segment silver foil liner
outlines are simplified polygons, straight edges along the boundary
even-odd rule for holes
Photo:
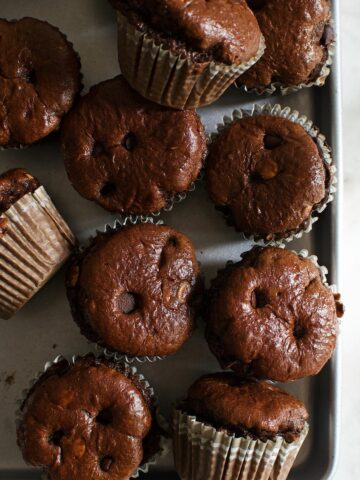
[[[195,416],[188,415],[180,410],[175,410],[173,417],[173,445],[175,466],[181,480],[216,480],[220,479],[227,480],[285,480],[308,433],[308,425],[305,426],[298,439],[291,443],[287,443],[280,435],[273,440],[263,441],[254,439],[250,437],[239,437],[222,430],[218,430],[211,426],[197,420]]]
[[[141,373],[139,373],[135,367],[129,365],[124,362],[116,362],[121,363],[124,368],[124,373],[127,377],[136,379],[137,383],[142,387],[142,393],[147,393],[149,397],[153,399],[156,412],[156,420],[161,428],[166,431],[168,429],[168,425],[165,419],[158,411],[158,402],[153,388]],[[28,396],[34,386],[39,380],[43,374],[47,372],[52,366],[65,360],[71,365],[75,363],[77,359],[84,357],[84,356],[73,355],[69,361],[65,356],[59,355],[52,361],[46,362],[43,370],[39,372],[29,383],[28,387],[22,391],[22,398],[16,402],[17,409],[15,413],[16,425],[17,430],[21,423],[22,417],[22,411],[21,409],[24,401]],[[156,464],[160,458],[169,452],[169,446],[170,442],[165,437],[161,436],[159,447],[159,451],[154,454],[145,464],[139,466],[135,471],[131,477],[133,479],[138,478],[141,473],[147,473],[150,467]],[[42,472],[42,480],[52,480],[44,468]],[[95,355],[95,358],[100,358],[104,355]]]
[[[79,251],[84,251],[88,247],[98,234],[101,234],[119,231],[124,227],[130,225],[135,225],[141,223],[150,223],[156,225],[161,225],[165,222],[161,220],[157,220],[150,216],[142,216],[130,215],[116,220],[111,224],[107,224],[101,229],[97,229],[94,235],[90,237],[85,245]],[[103,347],[100,343],[96,343],[95,346],[97,352],[104,355],[108,359],[114,359],[117,361],[124,362],[131,364],[134,362],[144,363],[148,362],[153,363],[159,360],[163,360],[167,356],[144,356],[142,357],[119,353]]]
[[[240,78],[236,83],[236,87],[242,91],[260,96],[270,96],[276,93],[279,93],[283,96],[299,91],[305,88],[310,88],[314,86],[321,87],[325,84],[326,80],[330,73],[336,48],[336,38],[327,46],[328,52],[327,58],[317,78],[310,82],[297,85],[285,85],[279,82],[273,82],[268,87],[262,88],[249,88],[241,84]],[[334,28],[334,20],[329,21],[330,26]]]
[[[175,54],[159,45],[146,32],[142,32],[132,25],[124,15],[118,11],[117,15],[118,29],[118,50],[119,62],[122,73],[132,87],[146,98],[155,102],[175,108],[184,109],[195,108],[207,105],[213,102],[243,73],[258,61],[265,51],[265,42],[262,36],[258,54],[248,61],[240,65],[226,65],[215,61],[200,63],[193,62],[190,58],[184,58],[180,55]]]
[[[298,111],[293,110],[289,107],[283,107],[278,104],[255,104],[249,109],[240,109],[234,110],[230,116],[225,116],[222,123],[217,125],[217,132],[210,134],[210,142],[214,140],[220,132],[235,121],[248,117],[253,117],[261,115],[269,115],[286,119],[301,126],[315,141],[324,163],[327,167],[330,175],[330,183],[327,187],[327,194],[320,204],[316,206],[309,217],[298,230],[290,232],[284,236],[276,236],[271,239],[255,234],[248,235],[242,232],[240,232],[244,239],[259,243],[266,245],[275,245],[279,246],[286,242],[291,242],[292,240],[301,238],[304,233],[309,233],[312,229],[313,224],[319,219],[318,214],[322,213],[328,204],[333,201],[337,182],[336,169],[331,156],[331,150],[327,144],[325,136],[321,134],[318,128],[305,115],[301,115]]]
[[[42,185],[35,192],[27,194],[12,205],[7,211],[0,215],[0,259],[1,263],[0,276],[0,317],[9,318],[13,315],[52,277],[68,258],[76,243],[75,236],[57,210]]]

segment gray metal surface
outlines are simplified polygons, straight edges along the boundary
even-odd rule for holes
[[[62,270],[11,321],[0,321],[0,479],[10,480],[40,479],[40,473],[26,467],[16,446],[14,420],[15,403],[36,373],[42,369],[45,362],[59,354],[69,355],[88,352],[91,347],[79,333],[71,318],[64,291],[64,270]],[[10,19],[28,15],[48,20],[66,33],[81,56],[85,88],[117,74],[115,16],[105,0],[58,0],[0,0],[0,16]],[[339,55],[338,50],[330,80],[324,88],[307,90],[282,98],[274,97],[270,101],[288,105],[313,119],[327,137],[333,150],[338,172],[340,190],[335,200],[314,226],[312,233],[288,245],[293,249],[308,248],[310,252],[319,256],[320,263],[329,266],[329,283],[340,284],[341,208],[341,145]],[[338,454],[340,391],[340,344],[334,357],[317,377],[288,384],[284,387],[303,400],[309,408],[311,431],[289,478],[295,480],[318,480],[332,477]],[[59,145],[56,136],[34,147],[21,151],[0,151],[1,171],[11,167],[24,166],[40,178],[57,206],[80,239],[84,240],[98,228],[115,218],[95,205],[81,198],[69,185],[59,152]],[[250,247],[249,242],[241,241],[236,233],[224,224],[205,194],[204,189],[200,186],[170,213],[162,215],[163,220],[189,235],[196,245],[199,258],[208,281],[227,260],[236,260],[242,252]],[[192,381],[203,373],[219,369],[217,363],[208,350],[200,328],[178,353],[163,361],[139,367],[156,389],[163,413],[169,413],[172,403],[183,394]],[[230,89],[219,102],[200,111],[208,130],[212,131],[223,116],[237,107],[265,100],[242,95],[236,89]],[[147,478],[171,480],[177,478],[172,469],[172,460],[170,454]],[[338,20],[338,5],[334,5],[335,15]]]

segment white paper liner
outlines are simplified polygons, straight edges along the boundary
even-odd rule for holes
[[[265,51],[265,42],[262,36],[258,54],[247,62],[240,65],[226,65],[219,62],[211,62],[197,63],[188,58],[183,58],[157,44],[147,33],[139,31],[119,10],[117,14],[118,28],[118,50],[119,62],[122,73],[132,87],[145,97],[155,102],[175,108],[184,109],[195,108],[207,105],[213,102],[243,73],[258,61]]]
[[[0,276],[0,317],[8,319],[13,315],[52,277],[68,258],[76,243],[75,237],[66,223],[56,209],[42,185],[35,192],[26,194],[0,216],[0,220],[4,221],[4,233],[0,235],[0,259],[1,263]]]
[[[106,233],[115,232],[128,225],[135,225],[141,223],[150,223],[156,225],[161,225],[165,222],[161,220],[157,220],[150,216],[143,216],[131,215],[117,219],[111,224],[107,224],[101,229],[97,229],[94,235],[89,238],[85,245],[81,247],[80,252],[85,251],[98,234],[102,234]],[[113,359],[120,362],[124,362],[131,364],[134,362],[144,363],[148,362],[153,363],[159,360],[163,360],[167,356],[133,356],[117,352],[104,347],[99,343],[95,343],[96,350],[99,354],[103,354],[107,359]]]
[[[270,96],[275,93],[279,93],[283,96],[299,91],[304,88],[310,88],[314,86],[321,87],[325,84],[326,80],[330,73],[336,49],[336,38],[327,46],[328,56],[317,78],[310,82],[297,85],[290,85],[286,86],[279,82],[274,82],[267,87],[263,88],[249,88],[242,84],[240,78],[236,83],[236,87],[247,93],[255,94],[259,96]],[[329,23],[334,30],[334,22],[332,18]]]
[[[161,428],[166,431],[168,430],[168,425],[165,419],[158,411],[158,401],[153,388],[141,373],[137,371],[136,367],[131,366],[124,362],[115,362],[117,363],[121,363],[124,368],[124,374],[130,378],[135,378],[137,382],[142,388],[142,393],[147,393],[154,402],[156,421]],[[82,355],[73,355],[69,361],[65,356],[59,355],[52,361],[46,362],[43,370],[39,372],[29,383],[28,387],[22,391],[22,398],[16,402],[17,408],[15,413],[16,425],[16,429],[18,429],[22,418],[22,406],[27,397],[34,386],[39,380],[43,374],[47,372],[51,367],[65,360],[71,365],[75,363],[77,359],[85,357]],[[163,436],[160,437],[159,450],[144,464],[139,466],[135,471],[131,477],[131,479],[138,478],[141,473],[147,473],[150,467],[156,464],[161,457],[166,455],[169,451],[170,441]],[[45,468],[42,471],[42,480],[51,480]],[[94,355],[97,360],[104,355]]]
[[[327,167],[330,175],[330,183],[328,186],[328,193],[322,201],[312,212],[309,218],[305,221],[301,230],[289,233],[281,238],[277,236],[270,240],[265,238],[261,235],[254,234],[248,235],[242,232],[239,232],[245,239],[265,245],[272,245],[279,246],[283,244],[302,237],[304,233],[309,233],[312,229],[313,224],[320,218],[316,215],[323,212],[328,204],[333,201],[336,190],[337,179],[336,174],[336,167],[333,163],[331,152],[324,135],[320,133],[319,129],[305,115],[301,115],[297,110],[293,110],[289,107],[283,107],[278,104],[267,104],[255,104],[250,108],[234,110],[230,116],[225,116],[222,123],[217,124],[217,132],[210,134],[210,142],[214,140],[220,132],[237,120],[248,117],[255,117],[261,115],[269,115],[284,118],[303,127],[306,132],[314,139],[324,163]]]
[[[264,442],[260,440],[255,440],[250,437],[238,437],[225,431],[218,430],[211,426],[197,420],[195,416],[189,415],[179,410],[175,410],[173,417],[173,443],[175,466],[181,480],[285,480],[307,435],[309,427],[305,426],[298,439],[291,443],[288,443],[278,435],[274,441],[270,440]]]

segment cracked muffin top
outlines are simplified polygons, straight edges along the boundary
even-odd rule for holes
[[[299,125],[287,119],[268,115],[261,115],[239,119],[225,127],[216,137],[210,147],[206,167],[206,183],[208,192],[216,207],[225,213],[230,224],[234,225],[237,230],[249,235],[253,235],[269,240],[283,238],[302,229],[314,211],[328,200],[331,177],[328,166],[323,158],[315,140]]]
[[[199,175],[206,153],[206,138],[200,118],[194,110],[179,111],[160,106],[144,99],[129,87],[122,75],[94,86],[79,102],[64,121],[62,129],[62,151],[68,176],[75,189],[85,198],[96,202],[108,211],[131,214],[150,214],[170,205],[177,193],[186,192]]]
[[[215,428],[224,429],[240,437],[250,436],[255,439],[259,439],[263,441],[274,440],[276,436],[282,436],[288,443],[296,440],[304,428],[309,415],[303,403],[291,395],[274,386],[264,382],[260,382],[239,378],[235,373],[216,373],[201,377],[190,387],[186,399],[177,407],[191,415],[195,415],[198,420],[209,424]]]
[[[138,29],[147,31],[151,29],[150,35],[154,35],[169,48],[177,50],[182,47],[185,55],[192,50],[202,54],[199,58],[193,57],[195,61],[215,60],[227,64],[240,64],[246,62],[255,57],[260,48],[261,34],[256,18],[244,0],[123,0],[110,0],[111,4],[127,16],[132,23],[136,24]]]
[[[73,315],[83,334],[92,340],[111,350],[133,356],[165,356],[178,350],[191,334],[194,325],[201,287],[200,273],[193,245],[186,236],[167,226],[150,224],[137,224],[104,234],[100,234],[83,254],[74,256],[67,275],[67,291]]]
[[[45,137],[57,128],[63,116],[71,107],[81,87],[80,62],[72,46],[58,29],[46,22],[31,18],[24,18],[17,21],[8,21],[0,18],[0,146],[8,147],[31,144]]]
[[[330,358],[335,348],[339,322],[338,318],[343,312],[338,295],[334,295],[329,287],[324,284],[319,267],[308,258],[304,258],[291,251],[273,247],[255,247],[244,255],[239,263],[232,264],[219,272],[210,289],[206,309],[206,335],[210,348],[217,358],[223,368],[230,368],[242,375],[284,382],[317,374]]]
[[[286,0],[248,0],[248,4],[255,14],[266,43],[266,50],[261,59],[238,79],[238,84],[244,85],[249,88],[255,88],[261,91],[273,83],[279,83],[285,86],[307,84],[317,79],[329,55],[329,46],[334,38],[334,33],[330,24],[331,18],[330,2],[326,0],[298,0],[290,2]]]
[[[78,359],[71,365],[66,361],[54,364],[36,383],[29,393],[22,406],[20,422],[17,432],[18,443],[27,464],[44,467],[52,480],[76,480],[128,479],[142,462],[145,454],[144,441],[152,426],[153,401],[137,381],[118,364],[89,355]]]

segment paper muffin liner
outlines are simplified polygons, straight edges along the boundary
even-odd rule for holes
[[[165,222],[161,220],[157,220],[150,216],[143,216],[132,215],[116,219],[112,224],[107,224],[102,228],[96,230],[94,235],[91,236],[83,246],[79,249],[80,253],[84,252],[90,245],[97,235],[101,235],[107,233],[116,232],[129,225],[135,225],[141,223],[150,223],[156,225],[161,225]],[[146,362],[153,363],[159,360],[163,360],[167,356],[134,356],[123,353],[117,352],[103,346],[99,343],[95,343],[95,348],[98,354],[102,354],[108,359],[113,359],[118,362],[125,362],[128,364],[132,364],[133,362],[146,363]]]
[[[280,436],[276,436],[274,440],[263,441],[254,439],[250,436],[244,437],[239,437],[224,430],[219,430],[207,424],[197,420],[195,416],[189,415],[179,410],[175,410],[173,417],[173,445],[175,466],[181,480],[216,480],[220,479],[229,480],[285,480],[308,433],[309,428],[307,423],[297,440],[288,443]]]
[[[7,211],[0,215],[0,259],[1,263],[0,276],[0,317],[7,319],[16,313],[59,269],[68,258],[76,243],[75,236],[57,210],[44,188],[40,186],[35,192],[27,194],[12,205]]]
[[[189,58],[185,58],[157,44],[153,38],[145,32],[142,32],[132,25],[124,15],[118,10],[117,14],[118,32],[118,50],[119,62],[122,73],[132,87],[144,97],[155,102],[175,108],[184,109],[196,108],[210,104],[220,97],[227,88],[243,73],[258,61],[265,51],[265,42],[262,36],[259,49],[256,56],[241,65],[228,65],[218,62],[211,61],[202,63],[194,62]]]
[[[218,134],[225,129],[235,121],[248,117],[254,117],[262,115],[267,115],[284,118],[303,127],[310,137],[316,142],[319,152],[328,171],[329,178],[324,199],[318,204],[314,206],[310,216],[296,229],[284,234],[273,234],[271,238],[269,234],[267,237],[257,234],[247,234],[240,232],[244,239],[265,245],[273,245],[278,246],[302,237],[304,233],[309,233],[312,229],[313,224],[319,219],[318,215],[324,211],[328,204],[333,201],[336,190],[337,179],[336,174],[336,167],[331,156],[331,150],[327,143],[324,135],[320,133],[319,129],[305,115],[301,115],[297,110],[293,110],[289,107],[283,107],[278,104],[255,104],[249,109],[240,109],[234,110],[230,116],[225,116],[222,123],[217,125],[217,132],[210,134],[210,142],[214,141]],[[225,218],[229,217],[223,214]]]
[[[235,84],[237,88],[247,93],[255,94],[259,96],[270,96],[275,93],[279,93],[283,96],[299,91],[305,88],[310,88],[314,86],[320,87],[324,86],[325,82],[331,71],[331,67],[336,49],[336,38],[334,38],[327,47],[328,56],[325,62],[323,65],[317,78],[307,83],[302,83],[298,85],[286,85],[280,82],[272,82],[269,86],[262,88],[249,88],[242,84],[240,78]],[[333,19],[331,19],[329,24],[333,29],[335,28]]]
[[[159,412],[158,401],[153,388],[141,373],[139,373],[135,367],[131,366],[124,362],[116,361],[122,368],[124,375],[131,379],[135,380],[137,384],[141,386],[141,394],[146,394],[152,399],[156,422],[164,432],[168,432],[168,425],[165,419]],[[59,355],[52,361],[46,362],[43,370],[38,373],[29,383],[27,388],[22,391],[22,398],[16,402],[17,408],[15,414],[16,429],[18,429],[22,420],[22,407],[25,401],[36,384],[45,373],[53,366],[61,362],[65,361],[72,365],[79,359],[86,355],[73,355],[69,361],[65,356]],[[166,455],[170,449],[170,441],[162,435],[160,435],[159,450],[147,460],[147,462],[139,466],[130,478],[133,479],[138,478],[141,473],[147,473],[150,467],[156,464],[161,457]],[[45,468],[42,471],[42,480],[52,480]],[[97,359],[101,359],[104,355],[93,355]],[[114,361],[113,357],[111,360]]]

